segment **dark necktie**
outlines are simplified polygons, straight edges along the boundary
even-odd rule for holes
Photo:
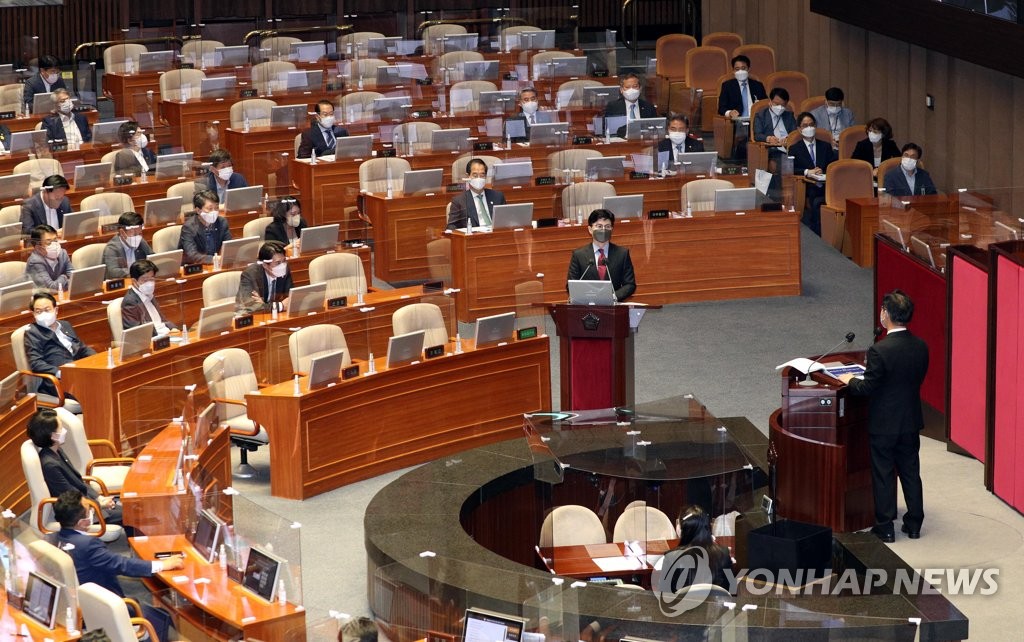
[[[324,136],[328,149],[333,149],[335,146],[335,139],[332,131],[329,129],[324,131]]]
[[[598,251],[598,267],[597,267],[599,279],[601,280],[605,280],[607,276],[607,268],[604,250],[603,248],[599,248]]]

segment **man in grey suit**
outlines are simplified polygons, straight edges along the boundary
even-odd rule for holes
[[[128,270],[132,280],[132,286],[125,295],[122,301],[121,312],[123,329],[127,329],[152,322],[154,336],[165,335],[178,328],[175,324],[167,320],[154,297],[156,284],[157,266],[151,261],[143,259],[134,262]]]
[[[591,212],[588,221],[592,242],[575,250],[572,255],[568,271],[567,280],[610,280],[615,291],[616,300],[623,301],[630,297],[636,290],[634,270],[628,249],[614,244],[610,243],[615,217],[613,212],[605,209],[598,209]]]
[[[39,225],[46,224],[56,229],[62,229],[64,215],[73,211],[66,193],[70,186],[66,179],[62,175],[55,174],[44,179],[39,192],[27,200],[22,204],[21,219],[23,234],[28,235]]]
[[[754,119],[754,140],[776,146],[769,150],[769,165],[768,170],[774,172],[774,164],[779,156],[785,153],[785,144],[789,133],[796,129],[797,124],[793,112],[786,110],[790,97],[787,90],[780,87],[771,89],[769,107],[758,112]]]
[[[32,229],[30,239],[34,249],[26,261],[26,275],[37,286],[52,292],[67,291],[73,269],[70,258],[67,253],[58,243],[56,230],[49,225],[43,224]]]
[[[830,87],[825,93],[826,104],[811,110],[811,114],[815,117],[816,122],[831,131],[835,142],[838,146],[839,136],[842,130],[855,124],[855,119],[853,111],[844,105],[844,92],[839,87]]]
[[[102,259],[106,268],[105,273],[105,279],[123,278],[128,276],[130,267],[135,261],[144,259],[154,252],[142,236],[143,230],[143,219],[141,215],[135,212],[125,212],[119,216],[117,234],[107,242],[102,255]]]
[[[868,423],[872,484],[875,508],[875,526],[870,530],[886,543],[895,540],[893,522],[897,514],[896,475],[902,486],[907,509],[903,517],[901,530],[912,539],[919,538],[924,515],[919,455],[920,445],[919,431],[924,427],[920,391],[929,363],[928,346],[922,339],[913,335],[906,326],[912,318],[914,307],[910,298],[900,290],[895,290],[883,296],[879,321],[886,330],[886,337],[867,350],[866,371],[862,379],[856,379],[849,375],[840,376],[853,394],[870,396]]]
[[[467,219],[475,226],[488,226],[492,224],[492,215],[494,206],[506,204],[505,197],[501,192],[485,187],[488,168],[484,161],[474,157],[467,163],[466,172],[469,189],[459,194],[452,200],[449,210],[447,225],[447,229],[453,230],[466,227]]]

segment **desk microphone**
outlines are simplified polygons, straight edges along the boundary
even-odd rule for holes
[[[810,368],[816,363],[822,364],[820,363],[826,357],[832,354],[844,344],[852,343],[855,338],[855,333],[849,331],[842,340],[825,353],[816,359],[812,360],[812,362],[808,367],[808,371],[804,380],[800,381],[798,385],[810,387],[818,384],[811,379],[811,373]]]
[[[594,263],[592,259],[588,264],[586,268],[583,273],[579,276],[578,280],[583,280],[590,268],[594,267]]]

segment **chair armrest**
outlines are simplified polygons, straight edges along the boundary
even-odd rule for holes
[[[135,462],[135,458],[123,457],[114,457],[110,458],[103,458],[95,459],[88,463],[86,467],[86,475],[90,475],[94,467],[111,466],[129,465],[129,466]]]
[[[88,439],[87,442],[90,447],[100,446],[105,448],[109,451],[110,455],[115,457],[118,456],[118,452],[112,441],[105,439]]]
[[[82,480],[87,483],[95,483],[98,487],[101,495],[109,495],[109,492],[105,484],[101,479],[88,475],[82,476]]]
[[[58,403],[54,406],[40,402],[37,394],[37,404],[46,407],[60,407],[64,405],[65,395],[60,381],[56,376],[44,373],[38,373],[27,370],[19,370],[20,374],[44,379],[51,382],[54,386],[56,390],[58,399]]]
[[[217,403],[221,403],[234,405],[238,405],[243,407],[247,407],[247,403],[243,400],[239,400],[223,398],[211,398],[211,402]]]
[[[292,372],[292,376],[294,377],[296,376],[303,377],[308,375],[308,372]]]
[[[140,617],[132,617],[130,620],[131,625],[141,627],[135,631],[137,638],[141,640],[148,634],[149,639],[155,642],[161,642],[152,624],[147,619]]]
[[[136,599],[129,597],[124,597],[123,600],[127,607],[135,614],[133,617],[142,617],[142,611],[141,607],[139,603]]]
[[[102,537],[106,532],[106,524],[102,509],[96,501],[89,498],[84,498],[85,501],[93,506],[100,527],[96,534],[90,531],[88,535],[96,537]],[[43,518],[44,511],[41,509],[47,504],[55,504],[59,499],[54,497],[50,497],[44,499],[39,502],[37,513],[37,526],[40,533],[47,534],[53,532],[48,530],[47,531]]]

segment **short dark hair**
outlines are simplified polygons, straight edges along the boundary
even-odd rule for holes
[[[293,205],[300,208],[301,212],[301,205],[297,197],[289,195],[280,199],[275,205],[272,213],[272,217],[274,220],[283,221],[285,220],[289,211]]]
[[[53,509],[55,518],[60,524],[62,528],[72,528],[82,519],[86,516],[86,509],[82,502],[83,496],[81,492],[77,490],[72,489],[61,493],[54,505]]]
[[[129,211],[121,214],[118,219],[118,227],[123,228],[134,226],[141,226],[145,223],[143,217],[139,214],[133,211]]]
[[[58,174],[54,174],[45,178],[42,183],[41,188],[44,190],[50,190],[62,188],[65,189],[69,189],[70,185],[64,176]]]
[[[624,86],[625,82],[630,79],[635,79],[640,83],[640,77],[636,73],[630,72],[624,75],[620,76],[620,86]]]
[[[844,100],[844,93],[841,88],[835,87],[831,87],[825,91],[825,97],[827,101],[831,101],[836,102]]]
[[[882,302],[882,307],[886,312],[892,322],[901,325],[905,325],[911,321],[914,310],[914,305],[909,296],[899,289],[896,289],[884,295]]]
[[[122,143],[129,143],[131,139],[140,127],[139,122],[132,120],[128,120],[120,125],[118,129],[118,140]]]
[[[153,262],[146,259],[141,259],[132,263],[129,269],[129,275],[133,280],[137,280],[147,273],[153,273],[154,277],[158,272],[158,266]]]
[[[479,164],[483,166],[485,171],[488,171],[488,167],[485,161],[479,158],[471,158],[466,165],[466,174],[469,175],[472,170],[472,166],[475,164]]]
[[[33,294],[33,295],[30,301],[29,310],[32,310],[36,301],[40,299],[47,299],[55,306],[58,304],[54,296],[48,292],[41,291]]]
[[[58,416],[55,410],[51,408],[40,408],[30,417],[26,426],[27,436],[37,448],[50,448],[53,444],[52,434],[58,429],[60,424]]]
[[[523,94],[527,92],[532,92],[536,96],[540,96],[536,89],[532,86],[527,86],[519,90],[519,98],[521,99]]]
[[[788,103],[790,99],[789,92],[785,88],[781,87],[775,87],[771,89],[769,95],[769,99],[773,99],[777,96],[781,97]]]
[[[280,254],[285,255],[285,245],[278,241],[266,241],[261,246],[258,253],[258,260],[262,262],[272,261],[275,255]]]
[[[878,117],[871,120],[866,123],[865,128],[866,133],[870,129],[876,129],[881,133],[884,139],[892,139],[892,127],[886,119]]]
[[[809,118],[816,126],[817,122],[813,114],[807,111],[803,111],[796,117],[796,121],[798,125],[806,118]]]
[[[909,150],[913,150],[917,152],[917,158],[920,159],[923,157],[923,149],[917,144],[912,142],[908,142],[902,146],[901,150],[901,154],[906,152]]]
[[[229,151],[223,148],[219,148],[211,153],[209,157],[209,163],[214,166],[226,161],[233,161]]]
[[[57,234],[57,230],[48,224],[40,224],[33,228],[30,234],[30,240],[33,245],[38,245],[42,240],[43,234]]]
[[[321,112],[321,106],[325,106],[323,105],[334,107],[333,103],[329,100],[325,99],[321,99],[316,103],[315,108],[315,113],[320,116]]]
[[[61,66],[60,60],[55,56],[47,54],[39,57],[38,64],[39,69],[43,69],[60,68]]]
[[[688,129],[689,125],[689,121],[688,117],[684,114],[680,113],[673,113],[668,116],[667,121],[668,126],[675,121],[680,121],[684,123]]]
[[[614,226],[615,216],[613,212],[607,209],[595,209],[591,212],[588,218],[588,225],[593,226],[598,220],[605,219],[610,221],[613,227]]]
[[[751,67],[751,63],[749,58],[746,56],[741,54],[733,57],[730,62],[730,67],[733,67],[737,61],[744,62],[749,69]]]
[[[193,207],[200,210],[208,201],[219,205],[220,201],[216,192],[211,190],[200,190],[193,195]]]

